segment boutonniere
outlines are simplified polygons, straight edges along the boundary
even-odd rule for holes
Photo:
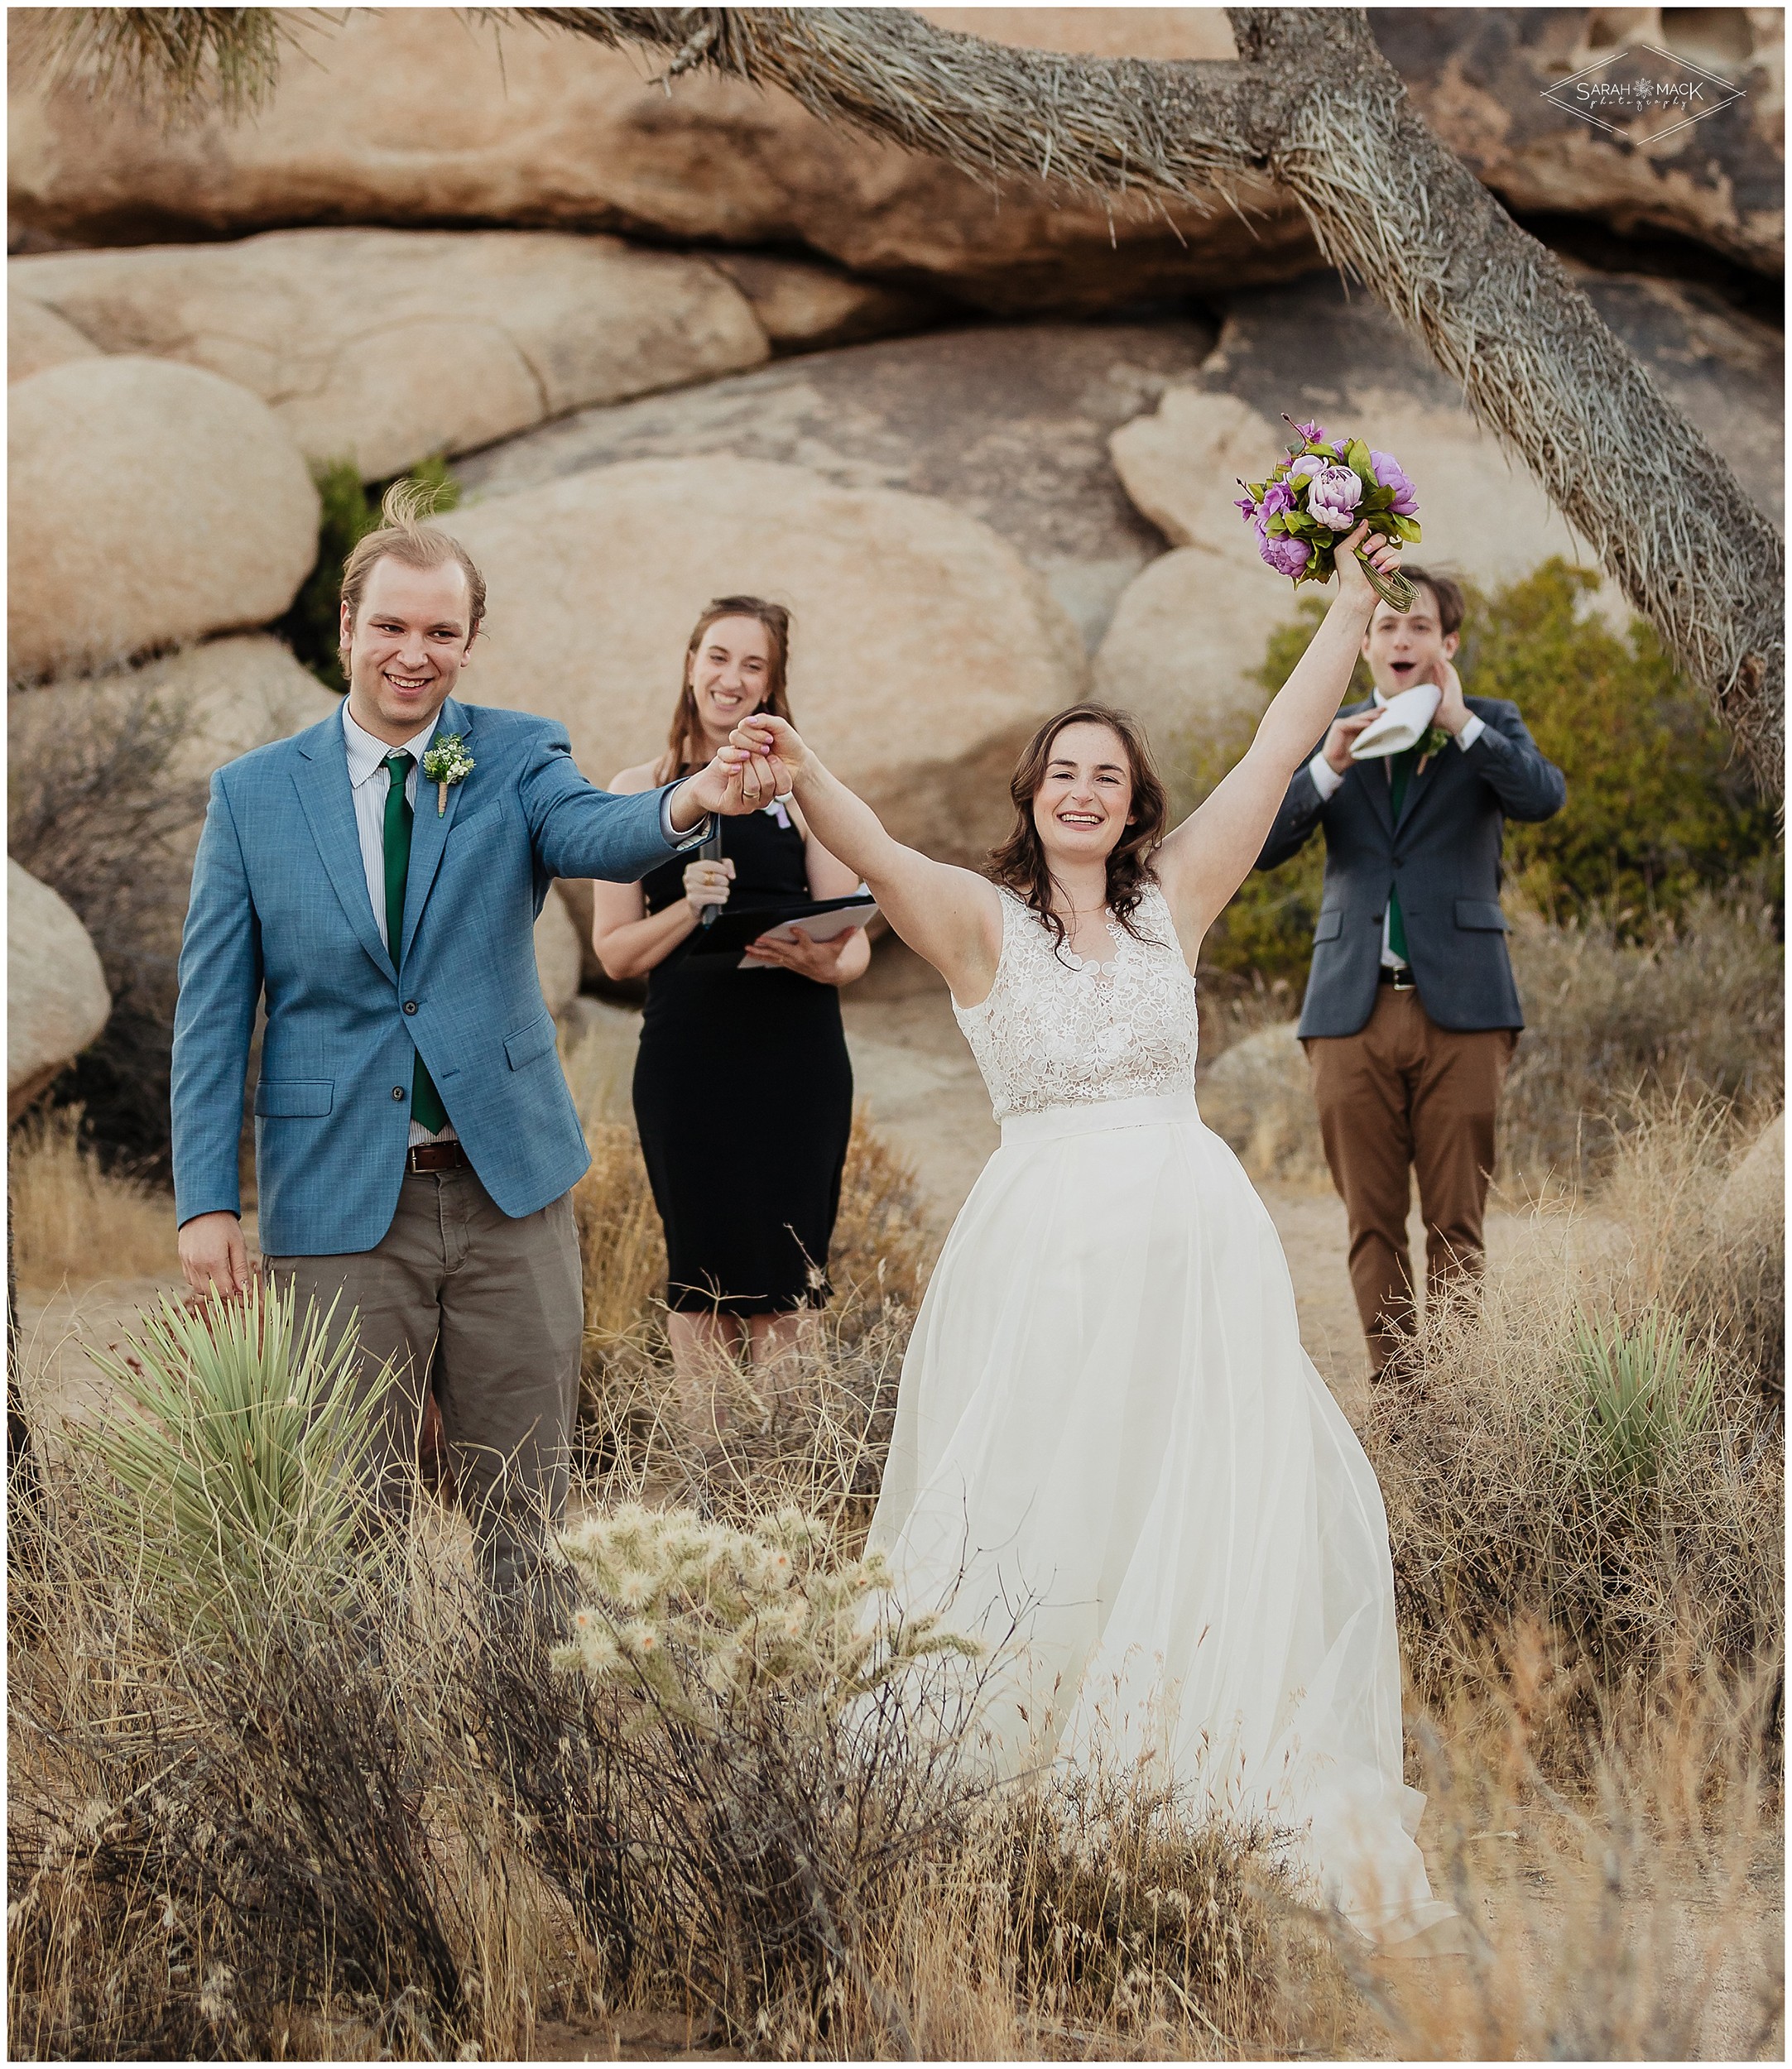
[[[1434,723],[1428,730],[1420,742],[1420,754],[1415,773],[1421,774],[1434,755],[1439,754],[1453,737],[1447,729]]]
[[[438,785],[438,817],[445,814],[448,789],[463,781],[476,766],[462,734],[438,734],[426,751],[421,764],[423,775]]]

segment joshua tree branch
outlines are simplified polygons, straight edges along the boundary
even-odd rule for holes
[[[1233,181],[1266,175],[1295,194],[1327,258],[1359,279],[1463,388],[1471,408],[1525,463],[1733,732],[1762,791],[1781,795],[1784,739],[1784,543],[1710,446],[1674,408],[1550,254],[1524,232],[1415,115],[1358,10],[1285,7],[1229,9],[1238,59],[1178,64],[1074,57],[997,46],[893,8],[522,8],[498,12],[608,45],[637,43],[670,54],[666,78],[699,66],[789,93],[814,113],[939,158],[983,180],[1032,175],[1112,201],[1237,207]],[[271,85],[289,17],[270,8],[45,10],[39,52],[51,70],[75,56],[176,109],[207,98],[247,101]]]
[[[596,40],[685,51],[708,34],[699,62],[757,84],[783,88],[814,113],[946,160],[978,178],[1044,175],[1084,193],[1200,204],[1225,194],[1229,175],[1265,172],[1295,194],[1328,259],[1361,280],[1464,390],[1471,408],[1525,463],[1732,731],[1763,792],[1780,794],[1784,747],[1784,542],[1713,449],[1664,395],[1550,252],[1524,232],[1406,104],[1404,85],[1376,48],[1361,11],[1299,7],[1229,8],[1239,60],[1173,63],[1076,58],[997,46],[895,9],[521,9],[521,17]]]

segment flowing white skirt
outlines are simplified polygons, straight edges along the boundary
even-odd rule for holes
[[[1272,1221],[1232,1151],[1199,1119],[1192,1092],[1015,1116],[954,1225],[925,1300],[904,1364],[891,1452],[869,1541],[891,1558],[900,1600],[999,1646],[982,1724],[1004,1772],[1094,1759],[1186,1783],[1215,1806],[1293,1831],[1295,1857],[1362,1932],[1388,1945],[1454,1917],[1431,1895],[1415,1836],[1424,1798],[1403,1783],[1400,1671],[1385,1508],[1362,1448],[1302,1347],[1287,1265]]]

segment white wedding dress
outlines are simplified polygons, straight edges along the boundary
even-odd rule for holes
[[[1195,1104],[1196,993],[1162,892],[1151,885],[1136,910],[1141,941],[1108,919],[1116,952],[1106,964],[1059,952],[1025,903],[1006,890],[1000,966],[987,1001],[957,1012],[992,1096],[1002,1138],[954,1225],[922,1305],[903,1367],[891,1449],[869,1541],[889,1558],[904,1606],[935,1610],[997,1648],[982,1728],[1004,1771],[1093,1759],[1175,1778],[1208,1801],[1293,1831],[1295,1859],[1362,1932],[1385,1945],[1410,1939],[1454,1915],[1431,1895],[1414,1836],[1424,1798],[1403,1784],[1400,1673],[1386,1512],[1367,1458],[1301,1345],[1288,1267],[1271,1218],[1231,1150],[1202,1123]]]

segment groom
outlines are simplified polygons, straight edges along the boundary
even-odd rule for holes
[[[1323,826],[1327,862],[1311,971],[1298,1032],[1307,1052],[1328,1167],[1349,1217],[1349,1271],[1373,1370],[1378,1375],[1412,1332],[1415,1293],[1406,1231],[1413,1169],[1427,1231],[1427,1284],[1433,1292],[1482,1266],[1484,1203],[1494,1161],[1497,1101],[1523,1019],[1511,967],[1500,897],[1503,820],[1542,821],[1560,809],[1566,796],[1563,773],[1540,753],[1513,703],[1464,696],[1454,668],[1465,603],[1458,583],[1409,564],[1404,570],[1417,594],[1409,613],[1378,603],[1362,646],[1376,688],[1386,699],[1424,682],[1440,687],[1433,741],[1391,757],[1353,761],[1351,744],[1379,714],[1375,705],[1346,707],[1309,763],[1295,776],[1256,866],[1267,871],[1290,859]]]
[[[228,764],[214,776],[184,934],[173,1056],[173,1150],[180,1264],[191,1287],[234,1294],[250,1276],[239,1212],[238,1149],[245,1076],[258,1003],[267,1015],[254,1104],[261,1241],[269,1272],[344,1318],[356,1309],[363,1377],[386,1367],[377,1471],[382,1505],[401,1512],[430,1375],[488,1580],[502,1593],[521,1586],[565,1497],[583,1324],[580,1262],[569,1190],[589,1162],[536,973],[533,929],[552,877],[632,880],[706,837],[712,814],[752,810],[771,794],[770,773],[734,750],[677,785],[633,797],[600,793],[574,766],[565,729],[545,718],[454,700],[485,612],[484,580],[459,542],[422,518],[423,498],[400,486],[344,567],[339,625],[349,691],[339,715]]]

